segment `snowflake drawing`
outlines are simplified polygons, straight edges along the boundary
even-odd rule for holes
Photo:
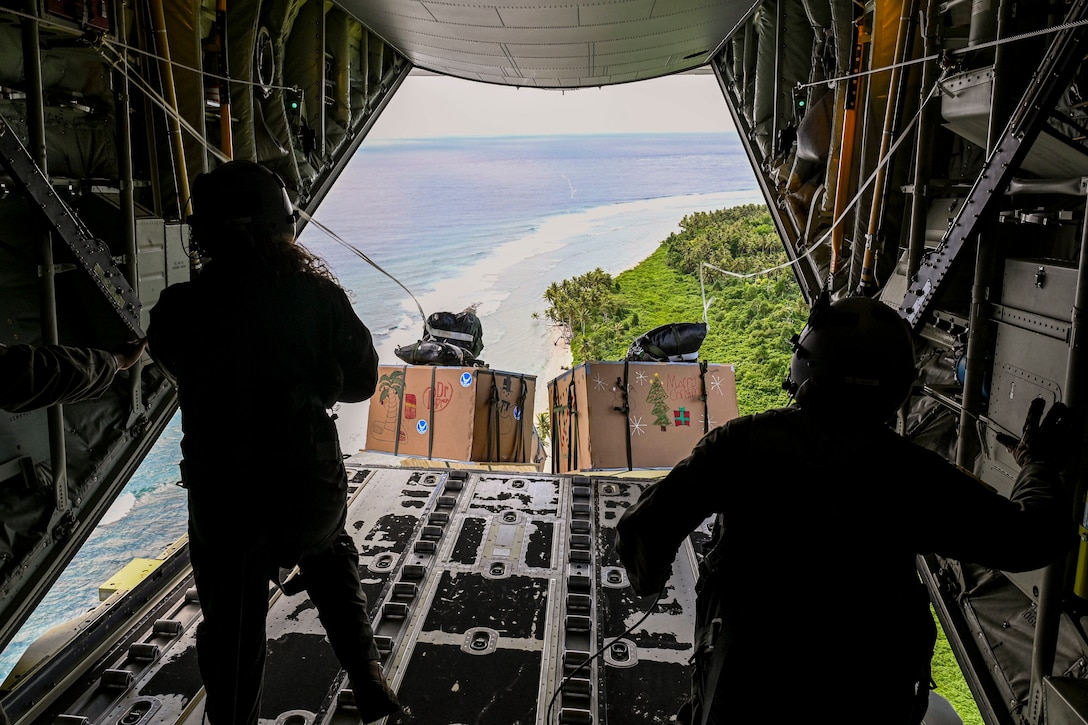
[[[630,428],[632,433],[637,435],[641,435],[645,432],[644,428],[644,424],[641,417],[629,419]]]
[[[595,390],[603,390],[609,388],[609,383],[603,379],[602,379],[598,373],[593,380]]]
[[[639,385],[645,385],[649,381],[649,377],[641,370],[635,372],[635,383]]]
[[[719,425],[711,416],[708,420],[706,416],[700,415],[700,424],[705,424],[705,430],[711,430],[715,428]]]
[[[716,392],[720,395],[724,394],[722,390],[723,379],[715,375],[716,376],[711,376],[711,390]]]

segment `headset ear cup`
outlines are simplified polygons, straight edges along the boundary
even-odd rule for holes
[[[220,237],[224,231],[229,233],[244,232],[258,239],[295,237],[298,215],[283,179],[272,170],[256,162],[237,160],[224,163],[207,173],[198,174],[193,182],[192,197],[194,212],[190,217],[200,234]],[[229,249],[217,250],[226,253]]]
[[[829,304],[818,300],[804,329],[795,343],[785,387],[800,404],[857,414],[864,418],[885,420],[908,400],[919,373],[916,366],[912,333],[907,323],[897,311],[881,301],[864,297],[848,297]]]

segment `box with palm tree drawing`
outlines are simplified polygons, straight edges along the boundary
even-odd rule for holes
[[[532,463],[535,376],[476,367],[413,365],[380,365],[378,389],[370,402],[366,444],[367,450],[404,456],[478,462]]]
[[[698,362],[586,362],[548,382],[551,431],[551,472],[652,468],[669,468],[687,456],[705,433],[738,415],[734,369],[733,365]]]

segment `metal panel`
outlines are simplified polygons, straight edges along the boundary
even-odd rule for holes
[[[615,551],[615,522],[652,481],[504,473],[361,467],[348,461],[353,491],[346,525],[360,550],[360,568],[385,669],[413,722],[537,723],[626,721],[632,710],[645,714],[645,722],[663,722],[687,699],[693,643],[696,550],[708,537],[705,523],[682,548],[670,585],[669,605],[656,607],[642,620],[648,602],[634,595]],[[203,692],[196,667],[195,632],[200,619],[199,603],[188,581],[179,581],[156,613],[111,634],[133,643],[126,648],[116,647],[105,658],[69,665],[93,670],[48,694],[58,702],[34,704],[38,717],[84,718],[96,722],[147,722],[198,723],[203,715]],[[269,604],[266,685],[260,716],[264,722],[358,723],[357,715],[316,613],[304,593],[287,594],[273,588]],[[102,606],[120,614],[128,604],[119,599]]]
[[[1001,302],[1005,306],[1067,322],[1071,320],[1077,280],[1077,269],[1073,263],[1060,260],[1034,259],[1008,259],[1005,265]]]
[[[1062,400],[1067,362],[1068,348],[1065,342],[1049,336],[1007,324],[999,324],[994,354],[997,361],[993,371],[989,407],[989,417],[1005,430],[1018,435],[1031,400],[1041,395],[1047,402],[1047,407],[1056,400]]]
[[[601,86],[699,68],[758,3],[751,0],[673,0],[667,3],[649,1],[553,3],[536,0],[425,3],[420,0],[342,0],[343,8],[408,58],[414,66],[437,73],[504,84],[549,87]],[[601,43],[615,44],[626,55],[622,67],[613,68],[601,63],[598,54],[610,52]],[[576,44],[595,51],[581,54],[580,66],[569,68],[546,60],[570,58],[569,46]],[[509,71],[526,67],[525,61],[534,58],[537,71],[529,73]]]

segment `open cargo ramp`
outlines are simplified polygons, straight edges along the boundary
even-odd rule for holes
[[[687,697],[693,644],[695,550],[708,534],[703,527],[682,549],[666,592],[643,622],[638,623],[651,601],[635,597],[615,552],[614,524],[651,480],[512,472],[363,467],[348,463],[352,486],[347,528],[359,547],[361,570],[384,666],[404,705],[404,715],[388,718],[386,723],[654,723],[667,721]],[[7,700],[14,716],[31,715],[33,722],[201,723],[203,694],[196,666],[194,636],[201,612],[191,581],[176,581],[158,609],[115,634],[108,652],[91,663],[74,650],[59,658],[74,675],[64,687],[53,676],[25,681]],[[261,721],[297,724],[358,722],[347,685],[305,592],[289,596],[276,586],[270,588],[269,647]]]

